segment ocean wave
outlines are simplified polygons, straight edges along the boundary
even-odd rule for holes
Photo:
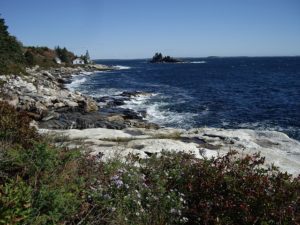
[[[203,64],[207,62],[205,61],[192,61],[189,63],[196,64]]]
[[[80,77],[76,78],[73,78],[73,81],[69,84],[66,85],[67,88],[73,91],[75,89],[81,85],[79,84],[81,84],[87,81],[88,80],[84,77]]]
[[[145,96],[138,96],[134,97],[127,101],[124,101],[125,105],[121,106],[121,108],[127,108],[131,109],[135,111],[140,111],[145,110],[145,109],[147,106],[147,101],[154,95],[147,95]]]
[[[158,124],[162,126],[168,127],[187,128],[192,127],[193,122],[197,114],[191,113],[181,113],[169,110],[170,103],[166,101],[161,101],[165,97],[162,95],[157,93],[147,96],[138,96],[133,98],[128,101],[125,101],[125,105],[121,106],[123,108],[128,108],[133,110],[136,112],[146,111],[146,119],[150,122]]]
[[[130,69],[132,68],[128,66],[117,65],[113,67],[120,70],[125,70]]]
[[[156,104],[149,105],[146,110],[147,114],[146,119],[151,122],[164,126],[168,127],[187,128],[193,127],[192,126],[194,120],[194,117],[198,115],[197,114],[191,113],[186,113],[188,112],[182,113],[176,112],[166,109],[162,109],[164,105],[165,104],[159,103],[154,103]]]
[[[95,72],[82,72],[79,74],[84,75],[90,75],[94,73]]]

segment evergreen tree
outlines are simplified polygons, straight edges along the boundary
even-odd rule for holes
[[[22,45],[15,37],[10,35],[8,31],[8,26],[6,26],[4,18],[0,18],[0,74],[5,74],[18,73],[24,71],[24,69],[25,59],[23,54]]]
[[[66,47],[62,48],[61,49],[58,45],[55,49],[57,55],[63,63],[69,64],[73,64],[72,63],[73,58],[75,58],[74,54],[66,49]]]
[[[151,62],[162,62],[163,60],[163,55],[160,53],[155,53],[155,54],[152,59]]]
[[[87,49],[85,56],[85,63],[88,64],[91,62],[90,57],[88,50]]]

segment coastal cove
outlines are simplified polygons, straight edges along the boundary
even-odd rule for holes
[[[118,114],[111,120],[128,121],[124,113],[128,109],[141,121],[152,124],[144,127],[133,123],[123,128],[125,133],[119,136],[112,131],[79,131],[73,130],[60,132],[72,139],[72,133],[84,137],[85,146],[94,152],[104,154],[104,158],[133,153],[145,158],[154,152],[159,152],[163,150],[191,152],[199,157],[199,149],[209,157],[224,154],[231,149],[236,150],[243,154],[261,152],[269,164],[273,163],[288,172],[297,175],[300,169],[300,148],[299,141],[291,139],[281,131],[292,137],[299,140],[299,123],[297,111],[299,105],[291,105],[294,99],[300,98],[300,83],[296,82],[287,91],[275,81],[291,75],[291,81],[295,76],[299,76],[299,58],[290,58],[249,58],[187,59],[185,64],[169,64],[157,65],[149,64],[147,60],[131,60],[97,61],[112,66],[118,65],[119,70],[97,73],[75,77],[68,87],[93,97],[98,103],[101,112],[105,114]],[[269,111],[265,108],[264,101],[271,102],[279,109],[286,110],[285,119],[278,116],[283,112]],[[162,138],[158,135],[150,134],[145,128],[157,129],[158,134],[162,131]],[[222,96],[226,92],[228,98],[234,102],[224,102]],[[218,80],[225,78],[231,83],[220,84]],[[196,76],[200,78],[198,91],[192,81],[198,82]],[[100,139],[88,136],[93,132],[100,135]],[[271,95],[262,95],[269,87],[271,91]],[[227,71],[227,75],[224,71],[219,79],[218,70]],[[239,93],[242,97],[231,96],[235,92]],[[279,65],[275,74],[273,65]],[[289,107],[283,107],[279,104],[289,104]],[[109,136],[104,137],[99,134],[103,132]],[[264,85],[266,89],[262,90],[259,85]],[[262,94],[253,94],[257,91],[262,91]],[[261,81],[255,86],[252,82]],[[159,129],[154,124],[165,128]],[[264,110],[265,114],[257,115]],[[274,94],[280,98],[274,99]],[[201,98],[196,95],[200,93]],[[244,76],[249,76],[248,80]],[[251,66],[256,65],[255,69]]]
[[[131,153],[145,159],[153,154],[158,154],[163,151],[191,153],[199,158],[223,155],[233,149],[244,155],[260,152],[266,159],[267,166],[273,163],[283,171],[287,171],[296,176],[300,169],[300,143],[281,132],[269,130],[256,130],[246,127],[237,129],[218,127],[207,128],[202,126],[196,126],[197,123],[188,123],[192,117],[187,117],[188,113],[182,112],[181,118],[179,112],[162,112],[162,118],[156,118],[147,108],[147,102],[154,98],[161,98],[161,94],[142,88],[136,84],[125,89],[126,84],[133,82],[127,77],[133,69],[132,64],[126,65],[119,62],[119,64],[104,66],[65,68],[50,70],[41,70],[37,67],[26,71],[31,75],[27,77],[8,77],[4,76],[0,78],[4,83],[1,88],[3,94],[2,99],[9,102],[17,108],[27,111],[35,120],[33,124],[39,128],[41,133],[62,136],[68,138],[57,142],[58,145],[64,145],[70,148],[76,148],[82,146],[93,155],[102,155],[102,160],[107,160],[116,157],[125,157]],[[168,88],[176,94],[181,94],[183,98],[177,98],[183,105],[185,99],[190,99],[186,91]],[[111,83],[100,83],[104,76],[104,82],[108,79],[115,84],[122,85],[123,89],[115,89]],[[159,99],[164,104],[163,100],[168,98]],[[205,63],[199,63],[200,67]],[[119,79],[124,80],[123,84]]]
[[[21,1],[1,0],[0,8],[0,225],[211,225],[300,225],[300,88],[299,1],[237,1],[113,1],[109,0],[73,1]]]
[[[77,77],[75,83],[71,85],[72,89],[94,97],[117,96],[123,92],[132,92],[139,91],[152,94],[147,96],[138,96],[126,102],[122,107],[132,109],[137,112],[147,112],[146,119],[151,122],[156,123],[162,126],[188,129],[198,127],[210,127],[230,129],[242,129],[267,130],[283,132],[292,138],[300,140],[300,57],[241,57],[239,58],[196,58],[184,59],[185,63],[174,64],[170,63],[158,64],[149,63],[149,60],[100,60],[96,62],[111,65],[121,65],[122,70],[117,70],[85,77]]]
[[[197,126],[189,128],[184,107],[172,116],[159,108],[151,111],[152,107],[147,105],[148,101],[156,97],[162,104],[173,103],[154,90],[142,89],[137,79],[127,79],[135,67],[120,62],[117,64],[89,64],[81,66],[64,66],[46,69],[38,66],[26,68],[26,74],[0,76],[0,117],[2,153],[0,178],[6,180],[5,186],[0,186],[0,194],[4,193],[4,210],[0,211],[7,222],[21,218],[27,225],[37,220],[36,224],[47,224],[39,221],[72,221],[84,224],[123,224],[124,218],[122,209],[126,210],[125,218],[134,215],[126,225],[136,224],[145,225],[159,214],[164,216],[164,221],[172,221],[168,224],[184,224],[190,221],[194,225],[194,214],[204,218],[213,195],[216,207],[220,205],[220,199],[224,199],[220,209],[212,212],[212,218],[219,218],[213,214],[231,215],[231,221],[244,221],[253,216],[239,218],[239,212],[241,204],[237,204],[236,214],[232,215],[232,208],[228,208],[228,200],[238,203],[242,200],[255,210],[257,203],[262,205],[261,209],[252,213],[268,218],[270,207],[281,218],[282,211],[286,222],[298,217],[298,209],[300,158],[300,142],[279,131],[244,129],[237,129]],[[170,93],[175,103],[190,99],[189,92],[184,92],[182,88],[175,88],[171,85],[162,85]],[[19,202],[23,202],[25,197],[27,204],[21,207],[22,218],[17,212]],[[188,65],[207,65],[202,61],[191,61]],[[193,207],[199,207],[199,199],[205,203],[199,210],[194,211]],[[147,87],[158,88],[156,84],[144,82]],[[108,89],[115,85],[123,85],[124,89]],[[109,79],[111,83],[101,83],[102,78]],[[158,212],[162,199],[166,204]],[[17,199],[14,194],[9,194],[15,190],[18,194]],[[157,112],[162,112],[162,116],[157,118]],[[223,224],[227,224],[228,219],[226,215]],[[149,202],[149,194],[154,198]],[[183,117],[178,117],[178,113],[182,113]],[[128,208],[128,200],[132,206]],[[171,65],[165,64],[165,69]],[[51,209],[43,211],[44,207]],[[121,219],[115,213],[120,213]],[[157,121],[170,123],[169,125]]]

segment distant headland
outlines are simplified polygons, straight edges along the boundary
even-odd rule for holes
[[[150,62],[153,63],[178,63],[183,62],[182,60],[178,59],[168,56],[163,56],[162,53],[155,53],[155,54],[152,58]]]

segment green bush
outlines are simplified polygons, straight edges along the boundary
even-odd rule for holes
[[[181,153],[171,153],[163,152],[159,157],[155,154],[147,159],[140,159],[134,156],[130,156],[124,160],[114,159],[105,163],[100,161],[101,157],[84,154],[79,150],[69,150],[65,148],[58,148],[48,143],[46,138],[33,138],[37,135],[35,130],[31,130],[31,134],[27,139],[35,141],[25,142],[12,136],[27,137],[23,127],[30,129],[29,120],[22,120],[23,124],[13,125],[13,121],[18,122],[20,114],[16,112],[10,106],[3,104],[2,108],[3,118],[1,123],[2,143],[14,139],[14,144],[4,148],[0,148],[0,224],[110,224],[127,225],[131,224],[140,225],[183,224],[256,224],[269,225],[278,224],[295,225],[300,223],[300,177],[294,178],[286,173],[281,173],[276,167],[264,168],[264,159],[258,154],[250,156],[241,157],[235,152],[230,152],[226,155],[210,159],[197,159],[192,155]]]
[[[105,177],[94,184],[89,193],[91,203],[97,207],[102,206],[94,210],[95,215],[90,215],[89,222],[98,221],[98,224],[181,224],[181,212],[184,208],[184,201],[182,197],[182,193],[178,192],[174,189],[168,189],[167,180],[157,174],[147,181],[146,177],[139,167],[134,166],[135,162],[128,159],[128,163],[121,163],[120,161],[116,160],[104,164],[103,171]],[[102,211],[100,215],[97,212]]]
[[[6,218],[6,224],[11,222],[11,218],[15,218],[18,215],[25,215],[22,220],[22,224],[56,224],[62,221],[72,220],[72,216],[75,216],[81,206],[82,199],[81,193],[84,189],[84,184],[78,173],[79,172],[77,162],[81,157],[78,151],[71,151],[55,148],[43,143],[38,143],[30,149],[16,148],[12,148],[5,151],[4,155],[5,163],[1,163],[0,167],[2,174],[7,174],[8,179],[2,178],[4,192],[2,197],[9,202],[11,195],[16,203],[11,207],[4,207],[0,213],[0,218]],[[26,193],[30,202],[30,211],[27,204],[22,204],[24,195],[22,193],[23,188],[27,191]],[[11,180],[16,181],[19,179],[23,179],[21,188],[10,184]],[[18,193],[13,195],[10,193]]]
[[[0,224],[13,224],[22,223],[26,221],[30,216],[32,212],[32,191],[30,187],[19,177],[15,179],[7,181],[4,185],[0,185]]]

